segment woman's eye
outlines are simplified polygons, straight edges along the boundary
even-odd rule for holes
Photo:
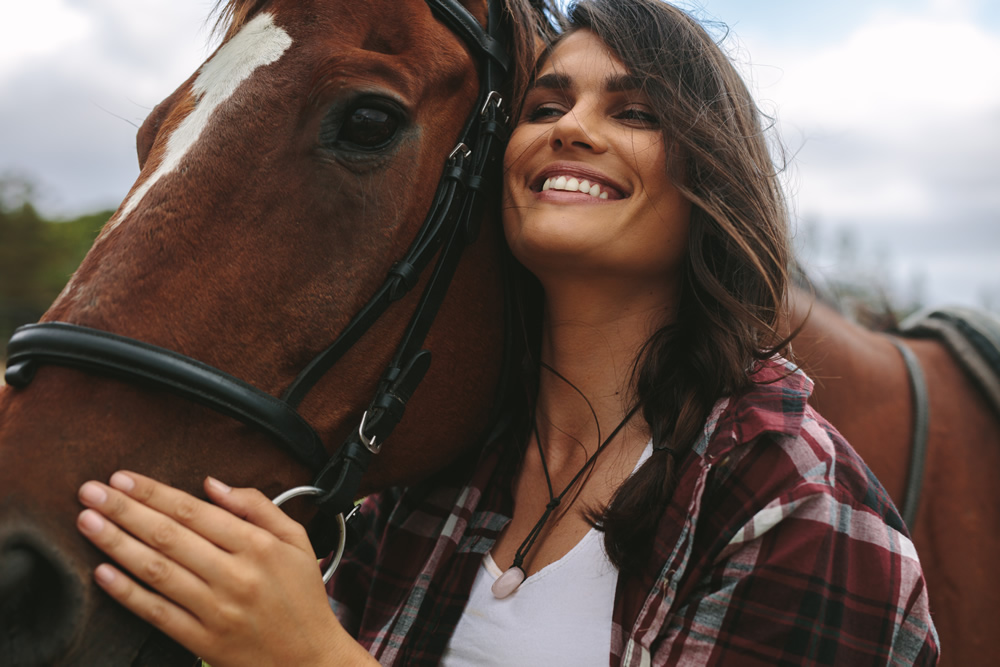
[[[539,106],[529,112],[526,118],[527,122],[534,122],[562,116],[564,112],[560,108],[553,106]]]
[[[358,107],[348,113],[336,137],[336,142],[350,147],[371,150],[381,148],[389,144],[395,136],[400,126],[400,120],[397,114],[387,110],[373,107]]]
[[[659,121],[656,116],[649,112],[638,108],[628,108],[617,115],[618,119],[641,125],[645,127],[659,127]]]

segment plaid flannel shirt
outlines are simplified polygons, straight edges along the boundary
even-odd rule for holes
[[[938,648],[919,560],[900,517],[881,485],[841,436],[806,404],[813,382],[782,359],[763,364],[754,374],[755,385],[747,394],[717,402],[690,454],[682,461],[676,493],[662,515],[649,561],[640,572],[620,575],[614,603],[609,664],[636,667],[650,665],[936,665]],[[458,466],[424,485],[370,496],[362,507],[369,523],[364,538],[350,549],[328,590],[332,607],[346,628],[384,665],[437,665],[463,610],[482,559],[513,514],[512,488],[519,453],[498,441],[487,445],[474,465]]]

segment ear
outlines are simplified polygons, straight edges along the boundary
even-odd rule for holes
[[[136,137],[136,148],[140,171],[146,162],[164,121],[168,116],[182,93],[188,91],[188,83],[185,83],[160,103],[152,110],[138,130]]]

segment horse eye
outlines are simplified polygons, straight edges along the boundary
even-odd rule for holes
[[[378,108],[366,107],[358,107],[349,113],[345,119],[337,135],[338,143],[367,150],[382,148],[392,141],[396,134],[400,124],[398,116],[390,111]]]

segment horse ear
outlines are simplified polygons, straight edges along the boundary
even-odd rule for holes
[[[140,170],[144,167],[164,121],[174,107],[182,92],[186,92],[187,86],[183,85],[161,102],[151,111],[137,132],[136,139],[137,156]]]

